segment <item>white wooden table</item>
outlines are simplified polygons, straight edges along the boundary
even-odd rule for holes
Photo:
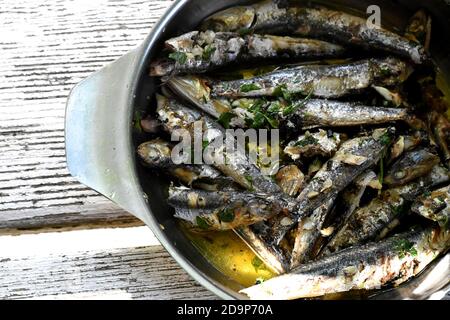
[[[190,278],[163,249],[150,231],[137,220],[106,199],[80,184],[70,176],[65,164],[64,143],[64,113],[66,99],[71,88],[90,74],[118,58],[142,42],[152,27],[172,1],[136,0],[2,0],[0,6],[0,299],[64,298],[155,299],[216,298]]]

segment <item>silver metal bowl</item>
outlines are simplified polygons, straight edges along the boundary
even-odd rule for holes
[[[187,238],[172,217],[172,210],[165,204],[164,187],[168,183],[146,172],[136,161],[135,149],[140,140],[132,134],[132,119],[135,111],[152,107],[152,97],[158,84],[155,79],[148,76],[149,62],[160,52],[164,40],[176,35],[195,29],[200,21],[211,14],[230,6],[249,3],[253,1],[232,0],[222,1],[198,0],[180,0],[175,2],[155,26],[141,46],[83,81],[73,89],[68,100],[66,114],[66,150],[68,167],[72,175],[84,184],[104,195],[140,219],[148,225],[162,244],[183,269],[202,285],[220,297],[226,299],[245,299],[237,292],[242,288],[240,284],[228,278],[214,268],[199,252]],[[405,26],[409,17],[417,10],[423,7],[433,14],[434,21],[433,30],[432,53],[437,64],[450,81],[450,0],[388,0],[384,1],[348,0],[334,0],[321,2],[360,11],[364,14],[369,5],[378,4],[382,9],[382,22],[400,28]],[[449,291],[450,267],[450,254],[436,262],[418,277],[398,288],[384,291],[372,297],[377,299],[427,299]]]

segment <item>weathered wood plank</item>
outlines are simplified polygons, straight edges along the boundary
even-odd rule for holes
[[[1,7],[2,35],[0,39],[0,51],[3,55],[0,64],[0,230],[45,228],[52,227],[77,227],[85,223],[91,225],[118,223],[127,225],[139,223],[134,218],[91,190],[81,185],[70,176],[66,168],[64,146],[64,116],[66,99],[72,87],[90,74],[123,55],[141,43],[151,28],[172,2],[167,0],[160,1],[66,0],[34,1],[16,0],[4,0]]]
[[[183,271],[161,246],[157,245],[149,230],[137,228],[132,228],[126,235],[133,239],[120,240],[119,236],[125,236],[126,229],[107,231],[97,230],[59,234],[23,236],[10,238],[0,237],[0,243],[7,245],[13,243],[21,252],[9,248],[0,253],[0,299],[62,299],[66,298],[85,299],[215,299],[214,295],[200,286]],[[103,242],[89,249],[82,249],[91,246],[91,242]],[[137,247],[127,247],[131,244],[137,244]],[[76,245],[70,244],[79,239]],[[48,246],[43,248],[37,246]]]

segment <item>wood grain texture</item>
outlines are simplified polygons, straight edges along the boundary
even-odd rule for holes
[[[21,258],[0,258],[0,299],[144,299],[212,299],[216,297],[193,281],[168,255],[164,249],[158,246],[152,246],[102,251],[95,251],[75,253]]]
[[[2,55],[0,62],[0,230],[64,227],[76,227],[84,224],[95,225],[110,224],[116,222],[120,224],[139,224],[137,220],[95,192],[80,184],[70,176],[65,163],[64,138],[64,116],[66,99],[72,87],[92,73],[120,57],[141,43],[153,25],[173,1],[115,0],[51,0],[47,1],[3,0],[0,10],[0,51]]]

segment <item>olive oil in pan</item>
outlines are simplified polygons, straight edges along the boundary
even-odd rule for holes
[[[436,84],[439,90],[441,90],[444,95],[444,98],[446,102],[450,105],[450,84],[448,80],[441,70],[439,70],[436,77]],[[447,112],[447,117],[450,121],[450,108]]]
[[[260,281],[267,280],[275,276],[265,265],[247,246],[234,232],[230,231],[204,234],[196,233],[190,231],[184,227],[182,227],[183,232],[204,257],[218,270],[223,274],[233,280],[245,287],[251,286]]]

